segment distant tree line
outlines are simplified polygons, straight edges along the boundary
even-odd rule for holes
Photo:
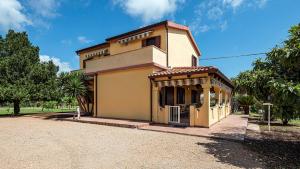
[[[270,102],[274,104],[273,109],[273,116],[281,119],[284,125],[288,124],[289,120],[300,116],[300,44],[300,24],[297,25],[290,28],[288,39],[281,45],[274,47],[271,51],[266,54],[266,58],[256,60],[253,64],[253,69],[240,73],[233,81],[235,85],[235,90],[238,95],[237,99],[247,112],[249,111],[249,106],[258,103],[258,107],[262,107],[261,103],[266,102]]]

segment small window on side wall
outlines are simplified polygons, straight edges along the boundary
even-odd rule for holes
[[[142,47],[150,46],[153,45],[159,48],[160,48],[161,41],[161,37],[160,36],[156,36],[154,37],[153,37],[142,40]]]
[[[193,55],[192,58],[192,66],[196,67],[197,65],[197,57]]]

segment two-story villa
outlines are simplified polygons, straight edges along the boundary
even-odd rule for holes
[[[220,72],[217,68],[210,66],[206,67],[198,66],[198,61],[201,54],[199,49],[188,27],[174,23],[170,21],[165,21],[147,26],[122,34],[108,38],[103,43],[76,51],[80,58],[80,67],[86,74],[92,78],[90,94],[94,97],[89,105],[94,117],[140,120],[169,124],[179,124],[191,126],[201,126],[208,127],[225,117],[230,113],[231,95],[232,84],[229,79]]]

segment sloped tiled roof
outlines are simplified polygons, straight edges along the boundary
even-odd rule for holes
[[[204,67],[200,66],[202,67],[176,67],[169,69],[156,72],[151,74],[149,77],[159,77],[171,75],[178,75],[185,74],[202,73],[207,73],[209,72],[218,70],[217,68],[210,66]]]
[[[215,74],[225,81],[232,87],[233,87],[233,85],[231,81],[221,72],[218,69],[218,68],[211,66],[199,66],[197,67],[176,67],[156,72],[149,75],[149,78],[166,77],[171,76],[188,75],[206,73]]]
[[[89,47],[81,49],[76,51],[77,54],[84,51],[89,50],[93,50],[96,48],[102,47],[104,45],[109,45],[109,41],[117,39],[122,38],[139,33],[139,32],[155,28],[155,27],[164,25],[168,27],[177,29],[182,30],[187,32],[187,34],[191,41],[194,48],[197,53],[198,57],[199,55],[200,57],[201,53],[192,35],[192,34],[187,26],[181,25],[168,20],[166,20],[161,22],[160,22],[149,25],[144,27],[127,32],[122,34],[111,37],[106,39],[106,42]]]

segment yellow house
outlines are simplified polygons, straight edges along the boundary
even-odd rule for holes
[[[179,125],[208,127],[224,118],[230,114],[231,106],[231,94],[232,84],[229,79],[225,76],[216,68],[211,66],[207,67],[198,66],[198,61],[201,54],[188,27],[169,21],[164,21],[109,38],[103,43],[76,51],[80,58],[80,69],[92,78],[90,92],[93,97],[89,105],[89,109],[95,117],[123,119],[142,120],[160,123]]]

